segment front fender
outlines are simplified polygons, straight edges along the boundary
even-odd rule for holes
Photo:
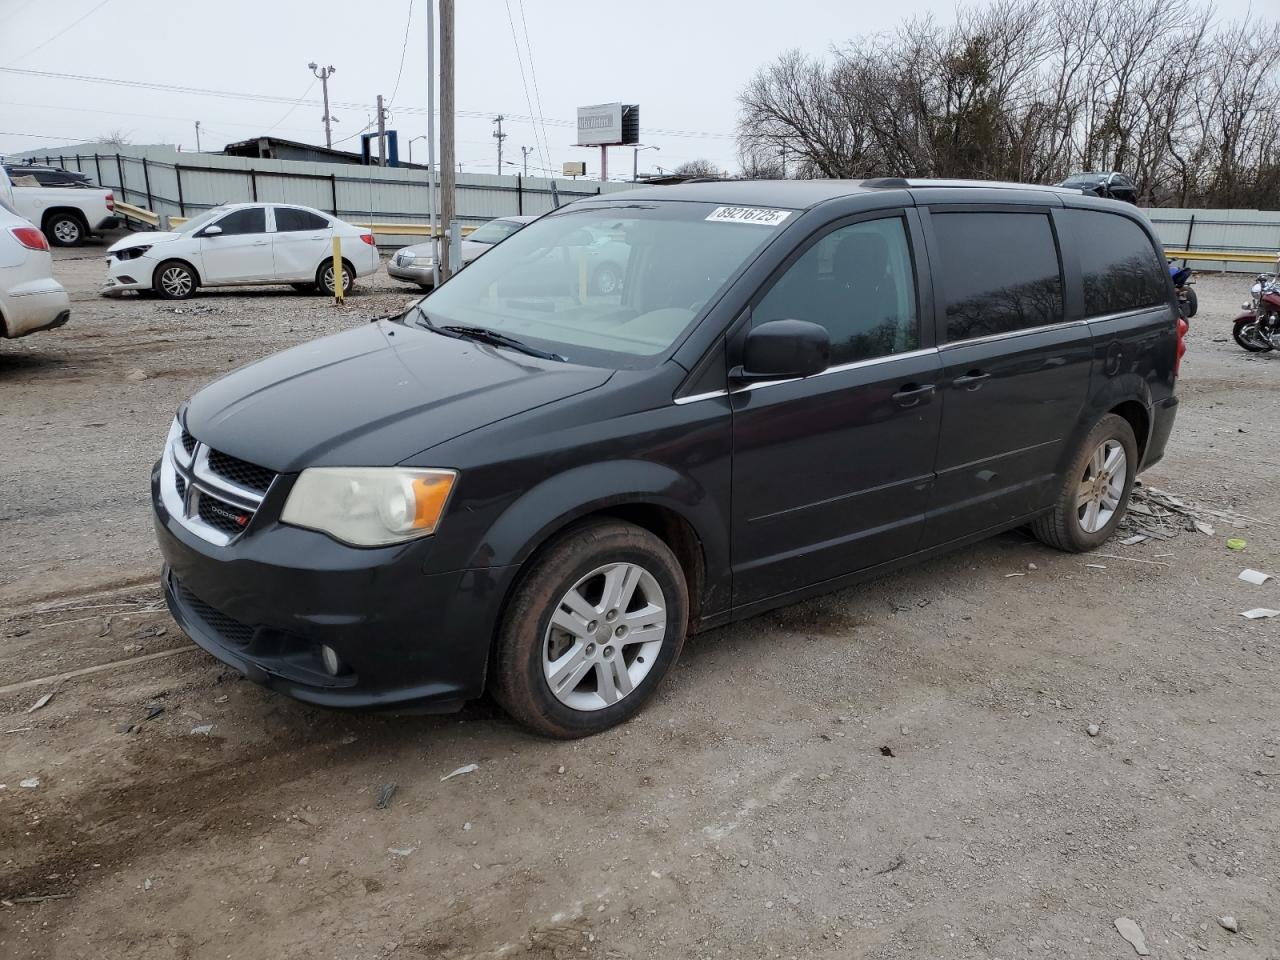
[[[579,466],[549,478],[522,494],[500,515],[476,549],[470,567],[523,564],[539,546],[577,519],[623,505],[649,505],[664,508],[683,518],[692,528],[702,545],[706,573],[703,595],[704,613],[715,612],[708,608],[715,596],[729,596],[724,582],[729,568],[728,545],[728,523],[719,498],[693,477],[656,462],[632,460],[616,460]]]
[[[1238,315],[1238,316],[1233,319],[1233,328],[1237,325],[1243,322],[1248,322],[1256,320],[1257,314],[1253,311],[1248,311]]]

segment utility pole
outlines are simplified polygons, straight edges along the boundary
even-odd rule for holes
[[[441,218],[444,231],[448,232],[452,221],[456,219],[455,128],[455,69],[454,46],[454,0],[439,0],[440,30],[440,81],[441,85],[440,102],[441,152],[440,169],[441,191]],[[440,261],[442,266],[442,277],[447,280],[450,275],[450,261],[448,243],[443,245]]]
[[[428,103],[427,110],[428,172],[428,215],[431,228],[433,289],[439,286],[440,278],[440,247],[438,237],[437,204],[437,192],[438,184],[436,162],[435,116],[436,103],[435,92],[435,53],[436,49],[434,12],[436,0],[427,0],[427,37],[428,41],[427,64]]]
[[[534,148],[523,146],[521,147],[523,162],[523,176],[528,177],[528,157],[530,153],[534,152]]]
[[[385,120],[386,112],[383,105],[383,96],[379,94],[377,98],[378,155],[378,165],[383,168],[386,164],[385,135]]]
[[[201,152],[200,135],[200,130],[201,122],[197,120],[194,122],[195,128],[195,134],[197,145],[197,152]]]
[[[327,83],[329,77],[337,70],[332,64],[320,69],[314,61],[308,64],[314,76],[321,80],[322,84],[324,109],[323,121],[325,127],[326,147],[332,148],[331,121]]]
[[[496,126],[496,130],[492,134],[497,142],[497,174],[502,175],[502,163],[503,141],[508,135],[503,132],[502,127],[502,123],[504,119],[503,115],[498,115],[493,122]]]

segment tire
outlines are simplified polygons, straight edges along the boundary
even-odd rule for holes
[[[168,300],[184,300],[192,297],[200,284],[194,269],[184,261],[170,260],[162,263],[156,269],[153,275],[153,290],[160,298]]]
[[[1188,308],[1187,317],[1194,317],[1198,311],[1198,298],[1194,288],[1188,288],[1187,293],[1187,306]]]
[[[1108,539],[1123,516],[1129,500],[1138,465],[1137,445],[1132,428],[1125,418],[1108,413],[1088,433],[1066,471],[1052,510],[1035,521],[1031,528],[1034,535],[1045,544],[1067,552],[1083,552],[1097,548]],[[1104,465],[1101,479],[1095,480],[1100,463]],[[1112,460],[1117,451],[1122,454],[1119,460]],[[1093,489],[1093,496],[1086,491]]]
[[[62,247],[73,247],[82,244],[88,231],[86,225],[77,215],[70,213],[53,213],[46,219],[43,231],[51,244]]]
[[[334,281],[332,267],[332,257],[323,261],[317,270],[315,284],[317,289],[322,293],[330,296],[334,296]],[[354,267],[344,258],[342,262],[343,266],[343,293],[344,297],[350,294],[354,288]]]
[[[303,283],[291,283],[290,286],[296,291],[309,294],[315,293],[317,288],[315,282],[307,282]]]
[[[603,264],[597,268],[592,276],[591,285],[591,291],[594,295],[607,296],[617,292],[621,284],[621,276],[619,270],[613,264]]]
[[[1257,322],[1254,317],[1239,319],[1233,325],[1233,337],[1238,345],[1247,351],[1260,353],[1270,351],[1274,349],[1271,343],[1260,336],[1256,330]]]
[[[620,521],[599,521],[572,528],[543,550],[517,584],[498,630],[491,682],[492,696],[511,717],[534,732],[553,738],[570,739],[599,733],[634,716],[650,698],[681,652],[688,626],[688,591],[682,568],[667,545],[650,532]],[[615,598],[630,597],[629,603],[610,606],[605,600],[610,592]],[[552,680],[563,676],[560,693],[553,691]],[[573,615],[568,602],[584,613]]]

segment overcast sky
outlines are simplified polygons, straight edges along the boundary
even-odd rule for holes
[[[306,65],[312,61],[338,68],[330,83],[336,147],[359,149],[356,135],[373,119],[375,98],[380,92],[391,102],[391,127],[399,130],[401,146],[426,132],[426,0],[270,2],[254,0],[0,0],[0,67],[230,92],[234,98],[0,71],[0,153],[91,140],[118,129],[133,143],[169,143],[195,149],[194,120],[201,120],[201,144],[207,150],[264,133],[323,144],[321,89]],[[791,47],[818,54],[860,35],[891,29],[914,12],[951,18],[953,0],[742,2],[738,0],[645,0],[629,12],[623,6],[553,0],[457,0],[457,155],[467,172],[496,171],[492,116],[506,114],[504,159],[520,164],[522,146],[534,148],[529,169],[580,159],[598,176],[599,150],[573,147],[576,106],[613,101],[639,103],[643,142],[660,148],[638,154],[642,173],[702,156],[735,170],[736,95],[753,71]],[[610,177],[630,176],[633,157],[630,148],[610,150]],[[1221,17],[1247,16],[1249,0],[1219,0]],[[415,160],[425,160],[425,140],[414,143]],[[545,128],[524,119],[541,114]]]

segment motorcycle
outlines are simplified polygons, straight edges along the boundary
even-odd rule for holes
[[[1196,315],[1198,308],[1198,300],[1195,290],[1191,288],[1194,283],[1192,270],[1184,259],[1182,267],[1178,267],[1171,262],[1169,266],[1170,275],[1174,284],[1178,299],[1179,311],[1183,318],[1187,320]]]
[[[1250,352],[1266,352],[1280,347],[1280,276],[1264,275],[1258,276],[1251,290],[1251,302],[1241,305],[1248,310],[1233,321],[1233,336],[1238,345]]]

